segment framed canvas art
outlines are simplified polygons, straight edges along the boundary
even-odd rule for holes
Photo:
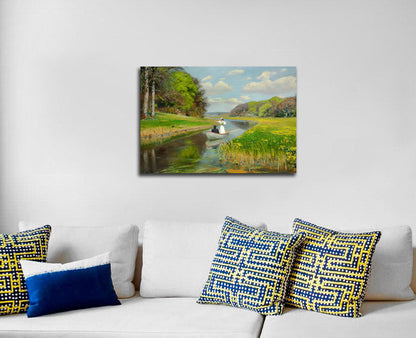
[[[296,172],[297,158],[296,154],[297,76],[296,67],[169,67],[144,66],[140,67],[139,76],[139,134],[140,151],[139,174],[291,174]]]

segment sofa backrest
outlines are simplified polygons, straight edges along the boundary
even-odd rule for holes
[[[413,264],[412,275],[411,286],[412,290],[416,293],[416,225],[413,226],[411,225],[413,241]]]
[[[415,238],[413,241],[413,265],[412,278],[411,285],[412,289],[416,294],[416,266],[415,261],[416,263],[416,255]]]
[[[139,229],[139,245],[136,258],[135,265],[134,278],[133,283],[136,290],[140,290],[141,278],[142,274],[143,258],[143,240],[144,226],[140,224]],[[413,260],[414,264],[413,263],[411,284],[413,291],[416,291],[416,226],[411,226],[412,231],[413,243]],[[20,230],[26,230],[29,225],[29,228],[33,227],[37,227],[41,224],[47,224],[45,223],[26,223],[22,222],[18,225]],[[285,233],[291,233],[290,225],[283,227],[278,227],[269,226],[269,230],[277,231]],[[348,230],[349,231],[366,231],[370,229],[361,229],[356,227],[352,230]],[[188,235],[190,237],[197,236],[197,235],[187,232],[189,233],[184,235]],[[265,223],[257,223],[256,226],[265,226]],[[253,224],[253,222],[247,222],[247,224]],[[178,229],[179,233],[184,230]],[[344,229],[335,229],[338,230],[343,230],[348,231]],[[80,257],[70,257],[75,259]],[[70,229],[76,230],[76,227]]]
[[[143,258],[142,254],[143,252],[143,230],[144,232],[143,226],[140,226],[139,237],[139,246],[137,254],[136,263],[135,277],[133,282],[136,288],[136,290],[140,290],[141,276],[142,272]],[[411,226],[413,239],[413,262],[416,263],[416,226]],[[411,285],[412,289],[416,294],[416,264],[413,264]],[[289,229],[273,229],[273,228],[269,230],[285,232],[289,232]],[[355,228],[356,231],[360,231],[359,228]]]

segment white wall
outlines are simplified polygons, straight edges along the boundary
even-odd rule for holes
[[[70,225],[140,223],[149,217],[221,221],[225,215],[289,226],[296,216],[325,225],[372,224],[416,224],[416,20],[416,1],[345,1],[297,0],[285,1],[211,1],[55,0],[1,0],[0,11],[0,109],[1,113],[0,220],[1,231],[15,231],[19,219]],[[138,176],[138,66],[147,65],[242,65],[298,66],[298,174],[290,176]],[[213,190],[221,187],[227,193],[219,194]]]

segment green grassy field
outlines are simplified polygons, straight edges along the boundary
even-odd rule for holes
[[[240,120],[245,120],[256,121],[258,124],[240,136],[220,146],[219,151],[222,156],[229,161],[249,171],[255,171],[260,168],[272,168],[279,172],[286,172],[291,173],[296,172],[296,118],[265,118],[245,117],[243,118],[234,118]]]
[[[214,122],[214,120],[206,118],[200,118],[161,113],[157,113],[154,119],[145,119],[140,121],[140,137],[142,146],[158,143],[162,143],[175,138],[198,131],[210,128]]]

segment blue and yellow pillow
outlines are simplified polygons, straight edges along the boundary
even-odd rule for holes
[[[36,229],[13,234],[0,234],[0,315],[12,314],[26,312],[29,305],[28,294],[23,274],[20,263],[21,259],[37,261],[46,261],[48,245],[51,229],[50,225],[46,225]]]
[[[381,235],[379,231],[364,233],[343,233],[324,228],[295,218],[292,232],[305,234],[305,240],[302,245],[298,247],[296,256],[293,265],[286,295],[286,304],[292,306],[322,313],[346,317],[361,317],[360,308],[364,299],[371,266],[372,257],[377,243]]]
[[[278,315],[283,312],[285,291],[296,248],[303,242],[303,235],[287,235],[269,231],[259,230],[248,226],[230,217],[226,217],[222,230],[218,246],[207,281],[197,303],[223,304],[255,311],[264,315]]]

